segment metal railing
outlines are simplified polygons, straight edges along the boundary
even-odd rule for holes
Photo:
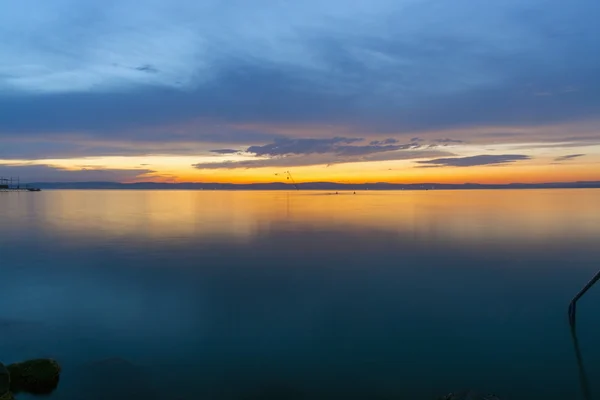
[[[575,328],[576,322],[576,310],[577,302],[600,278],[600,272],[598,272],[584,287],[571,301],[568,308],[569,322],[572,328]]]

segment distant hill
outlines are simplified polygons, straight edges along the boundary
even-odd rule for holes
[[[428,183],[406,184],[387,183],[383,182],[377,183],[349,184],[326,182],[317,182],[297,183],[299,190],[423,190],[492,189],[532,189],[555,188],[600,188],[600,181],[581,181],[579,182],[526,183],[496,184],[479,184],[475,183],[453,184]],[[162,183],[152,182],[130,183],[106,182],[39,182],[30,184],[30,186],[46,189],[99,189],[114,190],[118,189],[137,190],[295,190],[294,185],[279,182],[267,183],[240,184],[220,183]]]

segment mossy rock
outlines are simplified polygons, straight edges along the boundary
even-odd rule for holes
[[[1,363],[0,364],[0,396],[4,395],[9,391],[10,387],[10,374],[6,367]],[[4,397],[0,397],[1,400]]]
[[[7,368],[10,374],[10,390],[15,393],[24,392],[35,394],[47,394],[52,392],[58,385],[61,369],[59,365],[55,360],[49,359],[35,359],[19,363],[8,365]]]

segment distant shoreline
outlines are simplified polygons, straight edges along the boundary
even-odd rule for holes
[[[453,184],[428,183],[408,184],[380,183],[350,184],[327,182],[319,182],[297,183],[298,190],[359,190],[363,191],[368,190],[442,190],[513,189],[567,189],[600,188],[600,181],[582,181],[580,182],[527,183],[495,184],[479,184],[475,183]],[[296,190],[295,185],[278,182],[270,183],[239,184],[219,183],[160,183],[152,182],[130,183],[106,182],[39,182],[30,184],[41,189],[108,190],[242,190]]]

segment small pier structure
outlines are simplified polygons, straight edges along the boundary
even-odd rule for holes
[[[27,184],[22,184],[19,177],[0,177],[0,192],[38,192],[42,190],[31,186]]]

